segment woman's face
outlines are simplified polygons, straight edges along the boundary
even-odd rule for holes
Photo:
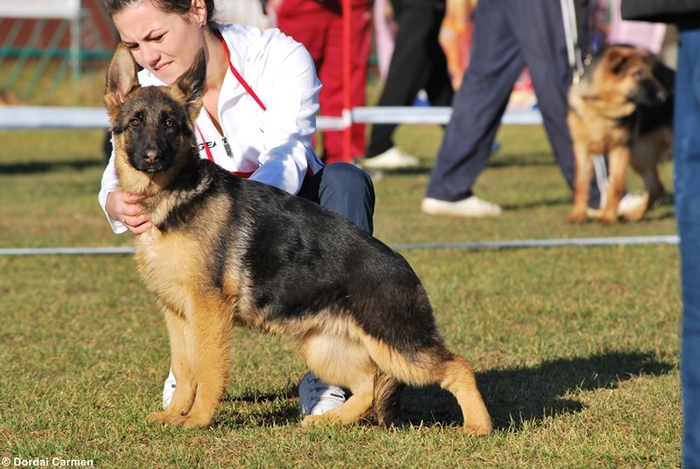
[[[127,7],[113,15],[113,21],[120,34],[123,43],[129,47],[136,61],[166,84],[171,85],[184,73],[189,69],[197,53],[205,44],[203,29],[199,24],[207,18],[198,18],[196,14],[191,11],[187,16],[164,12],[155,7],[150,0],[144,0]]]

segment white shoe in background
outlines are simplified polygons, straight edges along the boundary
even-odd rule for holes
[[[421,209],[424,213],[432,215],[450,215],[466,217],[474,217],[497,216],[501,215],[502,211],[500,206],[483,200],[474,195],[469,198],[454,202],[444,201],[432,198],[424,198],[421,204]]]
[[[417,166],[419,162],[418,158],[406,154],[396,147],[392,147],[392,148],[376,156],[361,160],[362,167],[376,169],[397,169]]]
[[[618,205],[618,216],[624,216],[633,212],[638,206],[644,202],[644,197],[641,195],[628,193],[623,196]],[[602,209],[596,209],[589,207],[586,212],[588,217],[595,218],[601,217]],[[602,201],[601,206],[605,203]]]

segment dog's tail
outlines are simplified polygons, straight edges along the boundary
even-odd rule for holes
[[[492,422],[477,386],[474,372],[471,365],[466,359],[452,353],[441,344],[437,344],[406,354],[382,345],[369,352],[377,366],[374,381],[373,407],[380,423],[387,425],[397,424],[400,411],[399,394],[404,383],[420,386],[436,383],[453,394],[457,400],[463,414],[465,432],[477,435],[486,435],[492,432]]]
[[[406,385],[390,376],[378,368],[375,375],[374,382],[373,407],[376,416],[380,425],[384,425],[388,427],[400,424],[401,407],[399,398],[401,391]]]

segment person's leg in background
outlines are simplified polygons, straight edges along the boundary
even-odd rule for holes
[[[319,78],[323,86],[319,96],[320,116],[341,116],[344,105],[344,67],[343,22],[342,14],[333,17],[326,30],[327,37],[325,43],[323,68],[319,73]],[[351,107],[365,106],[365,99],[370,50],[370,43],[372,27],[371,4],[366,0],[354,0],[352,9],[351,34]],[[323,134],[323,150],[322,159],[328,164],[342,161],[346,161],[344,157],[344,131],[326,130]],[[351,132],[352,136],[349,156],[351,160],[364,154],[366,125],[362,123],[353,123]]]
[[[436,49],[437,37],[444,14],[444,2],[434,3],[428,0],[393,0],[392,4],[398,28],[393,52],[386,81],[377,106],[410,106],[420,90],[427,86],[434,66],[441,62],[447,75],[447,63],[441,47]],[[414,166],[418,163],[417,159],[404,154],[394,146],[392,136],[398,124],[373,124],[363,166],[371,168]],[[449,105],[449,100],[442,98],[442,105]]]
[[[440,29],[445,15],[445,9],[441,10],[437,10],[433,18],[433,26],[429,36],[429,41],[427,45],[429,62],[425,72],[425,78],[422,80],[423,84],[421,88],[425,90],[431,106],[451,106],[454,94],[454,90],[448,67],[447,58],[443,48],[439,40]]]
[[[681,381],[683,408],[683,438],[682,451],[683,467],[687,469],[700,468],[700,183],[700,113],[700,21],[692,24],[679,24],[679,46],[675,94],[680,98],[675,100],[674,123],[675,207],[680,243],[680,256],[681,292],[683,309],[681,339]]]
[[[479,0],[474,13],[472,52],[470,64],[464,75],[461,85],[453,100],[453,113],[448,125],[428,182],[426,194],[421,207],[424,212],[430,214],[448,214],[466,216],[478,216],[497,215],[501,213],[500,207],[482,200],[472,194],[472,186],[485,166],[490,153],[491,147],[513,87],[525,64],[515,35],[507,18],[507,4],[500,0]]]

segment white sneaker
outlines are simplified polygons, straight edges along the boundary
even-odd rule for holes
[[[300,413],[304,415],[320,415],[338,407],[345,402],[345,392],[339,387],[325,383],[309,371],[303,378],[299,386]]]
[[[168,407],[173,397],[175,391],[176,385],[176,381],[171,368],[169,375],[164,384],[163,391],[163,402],[162,402],[164,411]]]
[[[630,214],[636,209],[644,202],[644,198],[642,195],[632,194],[627,193],[621,200],[618,206],[618,213],[622,216]]]
[[[418,158],[406,154],[396,147],[392,147],[392,148],[376,156],[362,160],[362,165],[367,168],[378,169],[394,169],[418,166],[419,162]]]
[[[638,206],[644,202],[644,197],[641,195],[627,193],[623,196],[618,205],[618,216],[622,216],[627,215],[634,211]],[[587,217],[596,218],[602,214],[602,209],[596,209],[589,207],[587,210]],[[601,206],[605,203],[602,200]]]
[[[467,217],[474,217],[497,216],[501,215],[502,211],[501,206],[490,203],[473,195],[465,199],[454,202],[449,202],[431,198],[423,198],[421,205],[421,209],[424,213],[432,215],[451,215]]]

